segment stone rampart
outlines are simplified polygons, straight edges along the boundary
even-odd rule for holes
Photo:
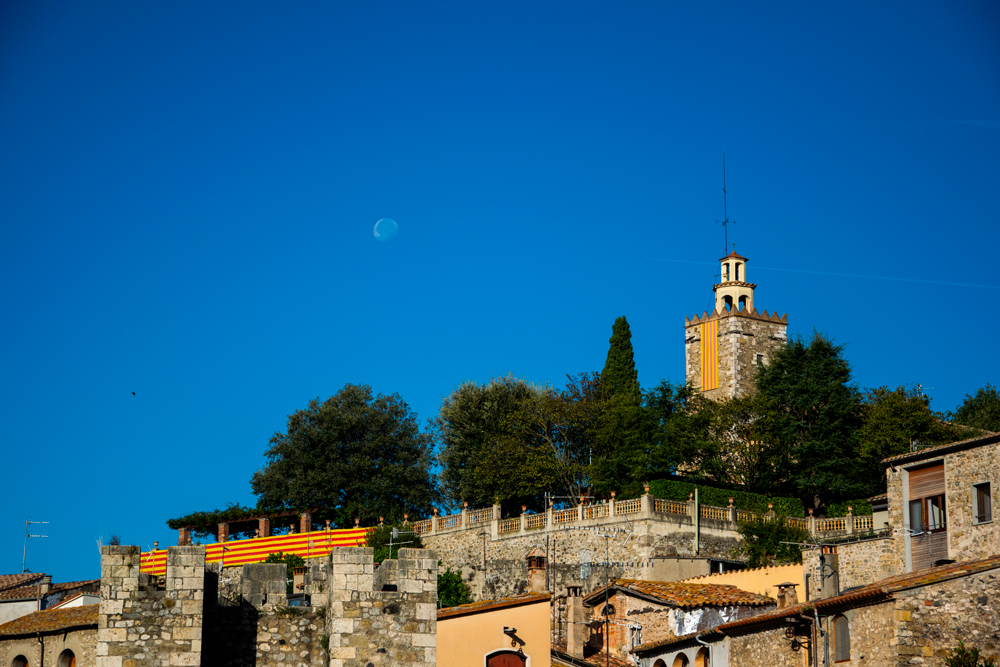
[[[135,546],[103,546],[101,550],[101,597],[99,609],[96,655],[98,667],[164,667],[172,666],[193,667],[201,665],[203,613],[205,578],[204,549],[200,547],[172,547],[168,550],[166,574],[162,582],[140,572],[139,548]]]
[[[340,547],[332,550],[327,589],[329,600],[326,628],[329,651],[329,667],[376,667],[394,665],[409,667],[433,667],[436,663],[437,558],[433,552],[422,549],[400,548],[397,560],[385,560],[375,574],[372,548]]]

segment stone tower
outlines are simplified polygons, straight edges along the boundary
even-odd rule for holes
[[[756,285],[747,281],[747,259],[734,252],[721,259],[721,282],[712,287],[715,294],[715,308],[712,313],[685,319],[686,378],[688,383],[707,397],[716,400],[745,396],[751,389],[757,366],[768,363],[774,350],[787,343],[787,314],[780,317],[776,313],[769,315],[767,311],[757,312],[754,302],[754,292]]]

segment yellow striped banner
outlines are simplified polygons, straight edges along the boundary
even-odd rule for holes
[[[329,553],[334,547],[347,546],[365,546],[366,527],[357,529],[327,530],[233,541],[206,545],[206,563],[222,562],[225,566],[264,562],[269,554],[280,551],[286,554],[291,553],[307,558],[318,557]],[[158,575],[166,575],[167,549],[161,549],[142,553],[140,570],[144,573]]]
[[[700,325],[701,333],[701,388],[703,392],[719,388],[718,357],[718,319]]]

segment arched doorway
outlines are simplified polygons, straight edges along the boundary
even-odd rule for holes
[[[24,655],[17,655],[11,663],[11,667],[28,667],[28,662]]]
[[[709,653],[708,648],[701,648],[695,656],[694,667],[710,667],[709,657]]]
[[[505,650],[496,652],[487,656],[486,663],[486,667],[525,667],[526,663],[526,657],[519,653],[514,651],[509,651]]]
[[[676,656],[673,662],[672,667],[689,667],[689,660],[685,654],[681,653]]]
[[[74,653],[72,650],[66,649],[60,653],[57,663],[57,667],[76,667],[76,658]]]

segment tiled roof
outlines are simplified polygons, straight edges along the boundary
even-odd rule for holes
[[[551,663],[558,667],[569,666],[567,667],[582,666],[604,667],[607,663],[614,667],[636,667],[631,663],[627,662],[613,656],[608,657],[606,653],[602,650],[593,653],[585,652],[585,658],[575,658],[566,652],[566,646],[565,643],[553,644],[550,651]]]
[[[785,618],[817,610],[855,607],[891,599],[894,592],[925,586],[990,570],[1000,568],[1000,555],[995,555],[986,559],[924,569],[888,578],[839,596],[810,601],[724,624],[700,633],[703,639],[712,634],[738,634],[752,631],[757,625],[761,630],[780,622]],[[692,641],[694,634],[643,644],[633,650],[636,654]]]
[[[988,432],[986,434],[960,441],[926,448],[913,452],[909,452],[884,459],[882,463],[886,465],[899,462],[916,461],[956,451],[995,443],[1000,441],[1000,433]]]
[[[0,636],[42,633],[60,631],[74,627],[97,626],[99,604],[85,606],[41,611],[32,613],[9,622],[0,626]]]
[[[689,608],[705,606],[761,606],[775,604],[775,601],[761,595],[743,590],[733,585],[717,584],[706,584],[682,582],[665,582],[616,579],[609,584],[612,589],[658,601],[666,605],[683,608]],[[587,604],[599,604],[605,589],[603,586],[585,597]]]
[[[731,258],[740,259],[748,261],[746,257],[739,255],[735,250],[725,257],[721,258],[720,261]]]
[[[438,620],[490,611],[497,609],[512,607],[551,600],[551,593],[531,593],[502,598],[481,601],[437,610]]]
[[[0,575],[0,591],[23,586],[41,579],[46,575],[43,573],[21,573],[17,574]]]
[[[33,599],[39,597],[39,586],[36,581],[35,584],[0,590],[0,600],[10,600]],[[49,593],[87,587],[90,586],[97,590],[100,583],[100,579],[71,582],[55,583],[51,585]]]

